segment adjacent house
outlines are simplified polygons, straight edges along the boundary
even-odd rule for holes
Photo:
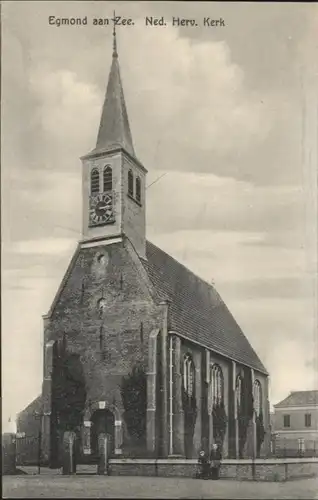
[[[312,390],[308,391],[300,391],[292,392],[283,400],[274,406],[273,425],[272,431],[273,443],[273,451],[275,455],[282,456],[296,456],[300,455],[315,456],[318,454],[318,390]]]

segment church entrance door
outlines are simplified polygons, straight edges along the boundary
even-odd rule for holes
[[[109,410],[106,409],[102,410],[97,410],[92,414],[91,419],[92,424],[91,435],[91,445],[92,455],[97,458],[98,452],[98,436],[103,433],[107,435],[108,441],[108,447],[109,453],[113,453],[114,451],[115,420],[114,414]]]

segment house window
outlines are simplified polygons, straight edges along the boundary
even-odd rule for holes
[[[133,198],[133,188],[134,180],[132,170],[129,170],[128,175],[128,195],[132,196]]]
[[[192,396],[194,391],[194,364],[191,356],[187,354],[184,358],[183,380],[184,389],[188,396]]]
[[[223,374],[221,369],[219,365],[215,364],[211,367],[211,384],[210,386],[212,402],[213,405],[222,402],[224,397],[224,391]]]
[[[301,455],[302,454],[305,452],[305,442],[303,438],[298,438],[298,451]]]
[[[254,385],[254,409],[257,417],[259,416],[262,410],[262,392],[261,385],[259,381],[260,380],[255,380]]]
[[[283,419],[284,427],[290,427],[290,415],[284,415]]]
[[[94,194],[99,193],[99,173],[98,169],[94,168],[91,172],[91,194]]]
[[[139,177],[137,175],[136,180],[136,199],[140,204],[141,202],[141,182]]]
[[[311,414],[305,414],[305,427],[311,427]]]
[[[104,192],[113,190],[112,189],[112,168],[108,165],[104,168],[103,177],[103,188]]]

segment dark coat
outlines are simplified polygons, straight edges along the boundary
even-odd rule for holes
[[[210,458],[211,466],[214,467],[219,467],[221,463],[222,458],[222,454],[220,449],[218,446],[217,450],[211,450]]]
[[[207,464],[209,462],[209,458],[207,454],[205,453],[201,455],[199,455],[198,462],[203,465],[203,464]]]

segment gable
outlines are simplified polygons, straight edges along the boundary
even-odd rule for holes
[[[149,279],[135,251],[124,241],[116,241],[116,242],[89,247],[83,247],[79,244],[71,260],[52,303],[48,316],[51,317],[56,314],[63,313],[69,309],[70,299],[73,304],[82,308],[89,307],[89,302],[83,300],[83,298],[94,291],[100,290],[101,295],[104,293],[115,300],[119,289],[121,280],[130,286],[124,285],[125,297],[125,301],[134,300],[138,297],[141,300],[152,300],[155,296],[155,292]],[[99,255],[104,257],[100,264],[98,262]]]

